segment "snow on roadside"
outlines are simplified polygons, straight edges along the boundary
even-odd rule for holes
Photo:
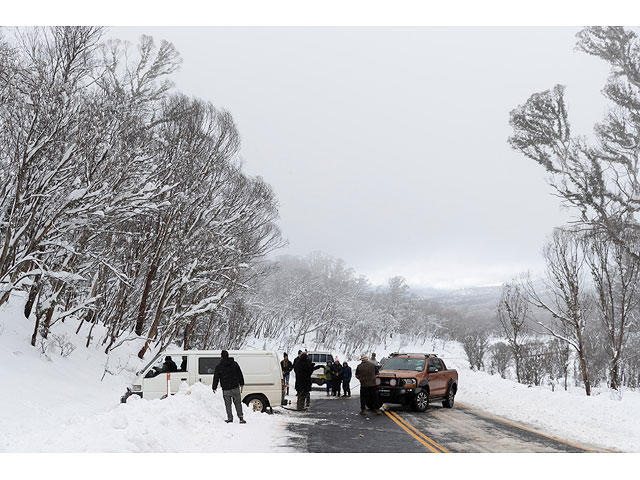
[[[88,329],[83,328],[79,335],[74,334],[78,324],[58,323],[52,329],[53,334],[67,337],[77,348],[66,358],[51,350],[45,355],[29,344],[34,324],[22,315],[23,301],[13,299],[0,309],[0,414],[0,452],[269,452],[286,450],[284,416],[255,413],[243,406],[247,425],[225,423],[226,414],[221,393],[213,394],[210,388],[195,385],[165,400],[143,400],[132,396],[127,404],[121,404],[120,399],[133,372],[143,364],[135,354],[141,346],[132,342],[117,348],[109,357],[108,372],[101,381],[107,357],[103,352],[104,346],[84,346]],[[103,332],[95,327],[93,334],[97,340]]]
[[[221,395],[212,394],[211,389],[201,384],[195,384],[164,400],[157,399],[148,401],[133,395],[126,404],[120,404],[105,411],[66,420],[62,425],[50,430],[32,432],[17,438],[8,446],[7,451],[22,452],[213,452],[221,453],[232,452],[273,452],[285,443],[278,444],[278,429],[284,428],[274,416],[254,412],[244,407],[246,425],[239,425],[237,417],[231,425],[224,422],[226,415]]]
[[[456,368],[459,375],[459,388],[456,401],[521,424],[545,434],[582,445],[629,452],[640,452],[640,392],[625,390],[620,398],[616,398],[605,388],[594,388],[589,398],[580,387],[572,387],[567,391],[557,389],[553,391],[545,386],[531,387],[481,371],[472,371],[461,346],[458,342],[435,341],[426,345],[396,345],[376,352],[379,359],[393,351],[435,352],[444,360],[448,368]]]

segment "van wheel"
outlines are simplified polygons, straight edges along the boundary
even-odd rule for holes
[[[269,405],[268,401],[264,395],[256,394],[254,395],[250,395],[245,398],[243,402],[254,411],[262,412],[266,412]]]
[[[424,412],[428,407],[429,403],[429,399],[427,391],[421,390],[414,398],[411,406],[414,411],[420,412]]]
[[[445,399],[442,403],[443,407],[448,408],[452,408],[454,404],[454,400],[456,392],[456,388],[455,385],[451,384],[448,389],[447,394]]]

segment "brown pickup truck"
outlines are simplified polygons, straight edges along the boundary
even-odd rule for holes
[[[458,372],[454,369],[447,369],[445,363],[434,354],[416,353],[392,353],[382,366],[377,376],[378,391],[381,403],[396,403],[410,406],[413,410],[422,412],[427,409],[430,401],[442,401],[443,406],[447,408],[453,407],[458,381]]]

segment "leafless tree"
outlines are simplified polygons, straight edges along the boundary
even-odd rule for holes
[[[511,112],[510,122],[515,133],[509,140],[512,147],[543,166],[550,174],[550,183],[560,198],[578,213],[577,222],[590,230],[605,233],[635,258],[640,258],[639,244],[634,240],[640,233],[640,181],[638,167],[640,152],[640,45],[636,31],[620,27],[588,27],[578,33],[577,49],[602,59],[611,65],[611,74],[602,94],[613,104],[604,120],[594,128],[598,144],[591,146],[583,138],[572,137],[567,107],[564,96],[565,87],[557,85],[552,89],[532,95],[525,103]]]
[[[637,321],[638,309],[640,302],[640,261],[634,256],[629,254],[627,249],[622,247],[620,243],[611,241],[607,235],[595,233],[585,236],[584,241],[587,262],[590,269],[595,289],[594,302],[597,312],[606,333],[606,342],[609,355],[609,384],[612,389],[618,389],[620,382],[620,368],[631,324]],[[625,239],[625,244],[630,245],[633,241]]]
[[[547,278],[544,282],[545,292],[539,292],[534,286],[530,278],[525,279],[524,286],[528,299],[533,305],[550,313],[554,321],[552,325],[537,321],[542,328],[554,337],[570,345],[575,351],[578,357],[582,381],[587,395],[591,395],[591,386],[589,377],[587,360],[588,356],[587,347],[585,340],[585,331],[589,320],[592,303],[586,289],[584,276],[585,260],[579,235],[572,231],[556,228],[547,244],[542,248],[547,268]]]
[[[529,315],[529,304],[520,284],[516,280],[503,284],[501,297],[497,306],[497,315],[498,319],[506,338],[514,360],[517,381],[521,382],[522,351],[527,332],[527,327],[526,322]]]
[[[469,361],[470,367],[473,370],[482,370],[484,367],[484,360],[489,346],[488,333],[485,331],[474,330],[466,333],[462,339],[461,342],[466,355]]]

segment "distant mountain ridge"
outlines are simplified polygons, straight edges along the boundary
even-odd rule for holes
[[[442,290],[426,287],[411,287],[410,291],[416,295],[426,299],[434,301],[442,305],[467,307],[472,306],[486,306],[491,305],[495,306],[500,298],[502,286],[483,286],[479,287],[473,287],[451,290]]]

